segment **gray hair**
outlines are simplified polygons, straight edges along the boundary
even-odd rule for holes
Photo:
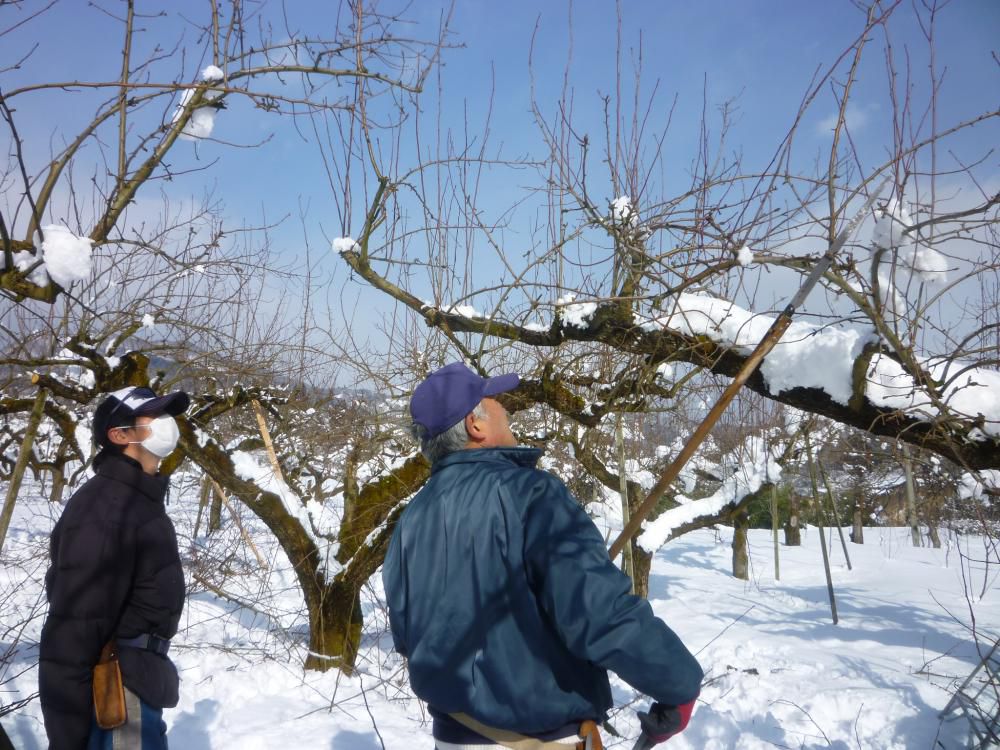
[[[437,461],[449,454],[465,449],[469,441],[469,437],[464,418],[442,433],[430,439],[425,439],[427,429],[422,425],[413,422],[410,428],[411,435],[420,442],[422,453],[427,461],[432,465]],[[481,403],[476,405],[470,413],[480,419],[487,419],[487,414]]]

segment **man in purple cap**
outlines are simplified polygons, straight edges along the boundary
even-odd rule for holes
[[[190,397],[181,391],[158,397],[150,388],[128,387],[109,394],[98,407],[93,420],[93,439],[99,451],[93,462],[95,474],[70,498],[52,532],[50,543],[51,564],[45,579],[49,609],[40,640],[39,694],[50,750],[164,750],[167,746],[162,710],[178,703],[178,674],[167,655],[170,639],[176,633],[185,597],[184,580],[174,527],[164,509],[169,478],[157,474],[160,461],[174,451],[180,434],[174,417],[186,411]],[[117,653],[125,692],[126,722],[115,729],[102,729],[96,724],[92,688],[94,668],[108,643]]]
[[[457,362],[431,373],[414,391],[410,405],[414,431],[432,468],[431,477],[399,518],[382,568],[395,649],[408,659],[412,690],[429,705],[437,749],[524,747],[543,748],[600,747],[594,723],[603,721],[612,703],[607,670],[611,670],[656,701],[649,712],[640,714],[646,739],[659,742],[685,728],[704,673],[673,631],[654,615],[645,599],[632,595],[630,580],[609,560],[604,541],[592,521],[560,480],[535,466],[542,452],[517,445],[503,407],[494,397],[519,385],[517,375],[484,378]]]

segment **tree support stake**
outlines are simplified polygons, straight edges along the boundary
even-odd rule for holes
[[[682,468],[695,453],[729,405],[769,352],[773,349],[789,326],[796,311],[803,303],[855,230],[865,218],[888,180],[886,177],[869,196],[862,207],[837,236],[826,252],[818,261],[807,278],[791,301],[779,315],[716,403],[674,460],[664,472],[642,504],[632,516],[610,548],[609,555],[614,561],[628,542],[638,531],[645,519],[657,504],[666,490],[678,477]]]

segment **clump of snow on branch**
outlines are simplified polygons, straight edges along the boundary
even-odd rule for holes
[[[481,318],[485,317],[472,306],[465,304],[455,304],[442,307],[442,310],[447,313],[456,314],[470,319],[477,318]]]
[[[701,447],[681,469],[678,478],[685,493],[690,493],[694,491],[698,482],[699,474],[706,475],[714,475],[718,470],[718,465],[706,456],[718,452],[717,443],[710,434],[704,441]],[[661,445],[655,449],[655,454],[658,461],[666,461],[672,456],[678,455],[686,443],[686,439],[678,435],[669,446]],[[651,484],[645,489],[651,489]]]
[[[571,326],[582,328],[587,328],[590,320],[597,308],[597,304],[593,302],[583,302],[579,303],[575,302],[576,296],[574,293],[569,293],[557,299],[555,304],[558,309],[558,313],[564,323]]]
[[[439,309],[445,313],[457,315],[471,319],[486,317],[471,305],[458,303],[450,304],[443,304],[439,305],[430,300],[422,300],[425,307],[432,309]]]
[[[200,106],[193,111],[190,118],[181,132],[180,137],[185,140],[197,140],[208,138],[214,128],[215,108],[211,107]],[[188,103],[195,93],[195,89],[185,89],[172,118],[172,123],[176,123],[181,118]]]
[[[13,267],[23,273],[27,272],[31,269],[27,276],[28,281],[42,287],[47,286],[49,282],[49,278],[39,257],[28,251],[12,252]],[[0,254],[0,270],[6,267],[4,254]]]
[[[90,276],[92,267],[92,239],[84,237],[79,237],[61,225],[47,225],[42,227],[44,239],[41,245],[41,257],[44,262],[44,268],[50,278],[62,288],[67,289],[75,282],[84,280]]]
[[[920,281],[931,283],[943,283],[947,281],[948,263],[946,258],[935,250],[919,243],[911,230],[913,222],[907,209],[897,198],[893,198],[880,212],[873,229],[871,243],[876,250],[891,251],[896,255],[897,270],[903,270],[918,277]],[[879,269],[879,282],[886,295],[894,292],[892,278]]]
[[[37,242],[38,254],[27,251],[12,253],[13,266],[23,273],[29,271],[28,280],[39,286],[47,286],[50,280],[67,290],[73,283],[90,278],[92,267],[92,248],[93,242],[90,238],[77,236],[65,227],[60,225],[46,225],[41,228],[43,239]],[[0,268],[4,267],[2,254],[0,256]]]
[[[952,410],[968,418],[984,417],[983,429],[976,429],[969,435],[974,439],[1000,435],[1000,371],[983,368],[966,368],[963,362],[937,359],[923,362],[923,367],[935,381],[947,383],[943,391],[944,400]],[[875,404],[897,409],[930,420],[938,416],[939,411],[928,393],[916,387],[912,378],[897,361],[879,353],[873,357],[868,373],[866,395]]]
[[[74,383],[79,385],[86,389],[92,389],[96,382],[94,373],[92,369],[86,366],[86,360],[71,350],[64,348],[56,355],[60,360],[71,360],[80,362],[79,365],[72,364],[66,366],[65,377],[67,382]]]
[[[155,318],[152,314],[147,313],[143,316],[142,321],[142,327],[150,330],[154,328],[156,323]]]
[[[215,118],[218,112],[217,100],[206,97],[203,103],[193,110],[189,120],[180,134],[180,138],[187,140],[200,140],[210,137],[214,128]],[[223,71],[215,65],[209,65],[201,72],[201,80],[206,83],[217,83],[225,77]],[[176,123],[182,116],[187,105],[195,93],[196,89],[189,88],[184,90],[180,101],[172,117],[172,122]]]
[[[335,558],[339,545],[316,533],[316,529],[323,529],[335,525],[336,521],[327,517],[328,509],[322,504],[311,500],[305,503],[277,476],[271,467],[261,463],[252,454],[237,450],[230,454],[236,476],[251,482],[263,490],[277,495],[288,513],[297,519],[302,527],[319,549],[324,562],[321,566],[329,581],[343,569]]]
[[[912,241],[905,232],[913,224],[908,209],[896,198],[892,198],[886,206],[880,211],[872,232],[872,244],[879,248],[890,250],[900,248]]]
[[[628,196],[621,196],[611,201],[610,219],[612,223],[628,227],[633,226],[637,223],[638,215]]]
[[[847,405],[851,397],[853,367],[865,344],[876,340],[873,331],[841,326],[819,327],[795,320],[763,362],[761,372],[772,394],[799,387],[820,388],[839,404]],[[731,302],[702,294],[683,293],[676,296],[669,313],[652,319],[636,316],[637,323],[647,330],[665,328],[690,336],[701,335],[745,355],[751,352],[775,320],[769,316],[752,314]],[[941,398],[952,410],[969,417],[984,416],[984,428],[972,435],[976,439],[1000,435],[1000,371],[944,360],[930,360],[921,363],[935,379],[945,383]],[[932,420],[940,414],[938,408],[899,363],[889,357],[875,355],[869,365],[864,395],[877,406],[903,410],[912,417]],[[962,371],[956,378],[950,374]]]
[[[334,251],[340,254],[358,249],[360,249],[359,245],[354,239],[349,236],[344,237],[338,237],[333,240],[331,244]]]
[[[91,455],[93,448],[93,433],[88,420],[82,420],[75,425],[73,433],[73,438],[80,455],[87,456]]]
[[[790,436],[796,434],[810,418],[810,415],[794,407],[787,406],[782,410],[783,414],[784,430],[786,434]]]
[[[781,477],[781,467],[775,460],[774,452],[762,436],[752,436],[744,443],[733,473],[723,481],[722,486],[711,496],[694,501],[680,494],[675,497],[681,505],[666,511],[648,525],[646,529],[638,538],[639,546],[648,551],[655,551],[665,543],[675,529],[700,517],[717,514],[727,505],[734,503],[757,491],[768,481],[774,481]]]
[[[223,71],[218,67],[214,65],[209,65],[202,70],[201,77],[202,81],[210,83],[218,82],[223,80],[225,76]]]
[[[1000,470],[982,470],[977,472],[967,472],[962,475],[958,488],[959,499],[983,500],[988,489],[1000,493]]]
[[[855,329],[831,327],[821,328],[797,321],[792,323],[779,343],[763,362],[761,370],[773,394],[796,387],[813,387],[822,389],[840,403],[846,404],[851,396],[851,376],[853,363],[871,337]],[[671,313],[656,319],[639,321],[647,330],[659,327],[675,330],[686,335],[704,335],[725,346],[735,348],[745,354],[749,354],[774,322],[772,317],[753,314],[728,301],[702,294],[683,293],[675,297]]]
[[[949,267],[947,259],[940,253],[930,248],[923,246],[918,246],[912,256],[912,270],[918,274],[924,281],[932,283],[944,283],[947,279],[947,274]]]
[[[754,255],[751,249],[747,245],[743,245],[737,253],[736,257],[737,261],[741,266],[745,267],[754,261]]]

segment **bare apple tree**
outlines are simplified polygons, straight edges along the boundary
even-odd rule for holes
[[[254,400],[273,415],[289,399],[285,389],[271,387],[293,375],[333,382],[338,357],[315,345],[314,329],[323,319],[311,304],[318,287],[310,262],[282,256],[272,248],[273,219],[228,221],[222,201],[207,191],[200,200],[172,187],[190,177],[211,178],[215,162],[203,159],[198,145],[209,141],[253,159],[260,136],[229,143],[217,139],[216,120],[249,120],[300,139],[322,114],[334,129],[315,140],[355,149],[413,105],[447,40],[447,15],[425,39],[411,36],[403,18],[364,2],[333,4],[298,27],[280,3],[209,2],[194,15],[179,16],[127,1],[112,11],[90,8],[97,15],[120,11],[116,77],[100,78],[100,65],[84,66],[73,80],[30,80],[33,45],[12,43],[31,29],[41,36],[61,9],[42,3],[6,3],[0,14],[6,32],[4,72],[16,85],[0,84],[0,115],[11,146],[1,175],[5,196],[0,212],[0,362],[4,375],[0,415],[11,430],[8,442],[19,441],[32,406],[40,397],[45,429],[60,436],[46,451],[31,452],[26,468],[58,474],[87,465],[91,449],[80,433],[98,396],[130,384],[188,388],[194,395],[193,411],[182,421],[182,445],[161,467],[169,474],[187,459],[229,494],[242,500],[278,538],[301,587],[310,621],[309,667],[352,666],[360,614],[353,599],[373,568],[348,565],[348,559],[362,554],[364,501],[381,489],[380,476],[342,477],[344,466],[312,468],[333,473],[351,499],[340,544],[342,578],[331,581],[307,512],[265,481],[240,475],[226,446],[236,423],[254,427]],[[54,138],[23,120],[37,98],[59,115]],[[336,199],[341,215],[349,213],[350,193]],[[363,457],[348,460],[348,473]]]

